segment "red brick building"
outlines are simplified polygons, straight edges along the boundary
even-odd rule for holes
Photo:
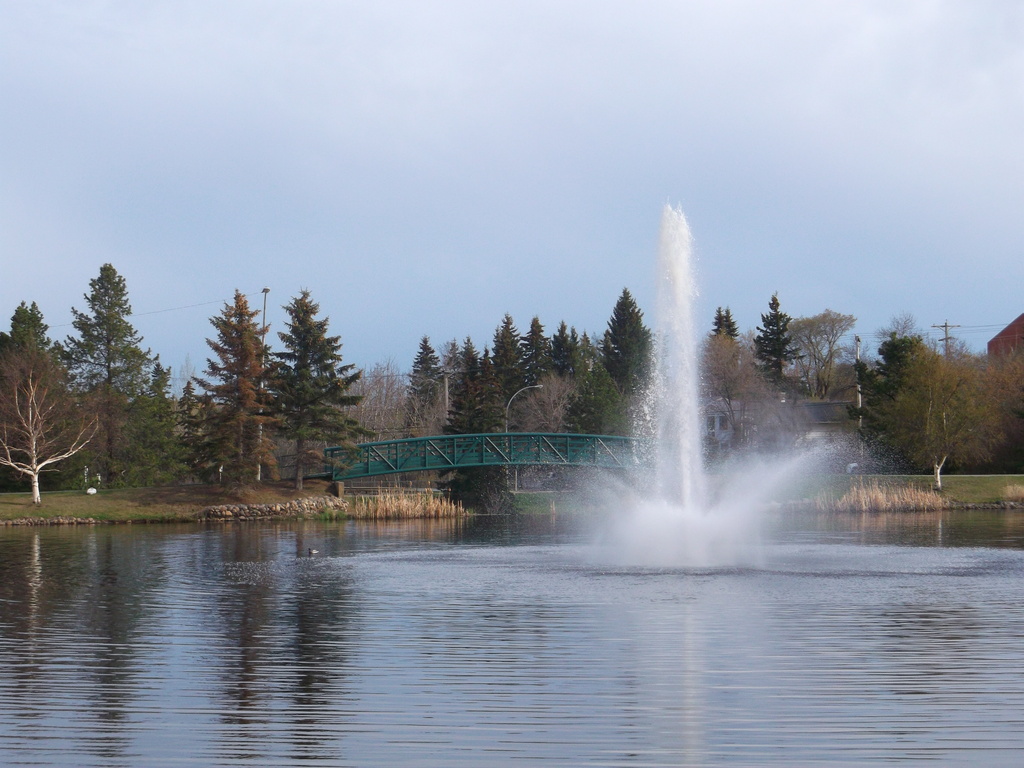
[[[998,355],[1011,354],[1015,349],[1024,348],[1024,314],[1022,314],[988,342],[987,349],[989,355]]]

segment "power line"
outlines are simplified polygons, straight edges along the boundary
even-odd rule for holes
[[[127,317],[140,317],[207,306],[218,304],[230,304],[230,299],[219,299],[199,303],[159,309],[142,312],[133,312]],[[68,327],[73,325],[73,321],[52,326],[50,327],[57,328]],[[262,290],[244,294],[247,299],[261,294]]]

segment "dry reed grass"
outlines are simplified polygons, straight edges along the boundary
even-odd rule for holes
[[[1005,501],[1024,503],[1024,485],[1015,485],[1007,485],[1003,492],[1003,497]]]
[[[428,493],[416,494],[395,494],[386,493],[372,497],[358,497],[353,499],[346,513],[349,518],[367,520],[426,519],[436,519],[460,517],[467,514],[461,503],[452,501],[444,497]]]
[[[949,503],[937,492],[907,485],[891,486],[884,486],[875,481],[868,483],[855,485],[839,498],[829,494],[820,496],[814,501],[818,511],[835,513],[892,512],[910,512],[936,510],[946,508]]]

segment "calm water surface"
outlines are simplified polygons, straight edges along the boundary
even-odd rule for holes
[[[1010,512],[949,515],[788,520],[767,534],[756,566],[712,568],[644,568],[611,565],[592,545],[585,525],[547,518],[517,523],[364,525],[302,522],[215,527],[115,526],[86,529],[0,530],[0,764],[11,766],[544,766],[877,765],[914,760],[939,765],[1024,765],[1024,520]]]

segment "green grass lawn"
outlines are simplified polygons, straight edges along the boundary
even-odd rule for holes
[[[997,503],[1006,499],[1006,489],[1011,486],[1024,486],[1024,475],[951,475],[943,475],[943,496],[955,503],[974,504]],[[933,479],[931,475],[835,475],[823,478],[818,487],[818,491],[827,491],[841,496],[852,484],[877,482],[880,486],[909,485],[922,489],[929,490],[933,488]]]

